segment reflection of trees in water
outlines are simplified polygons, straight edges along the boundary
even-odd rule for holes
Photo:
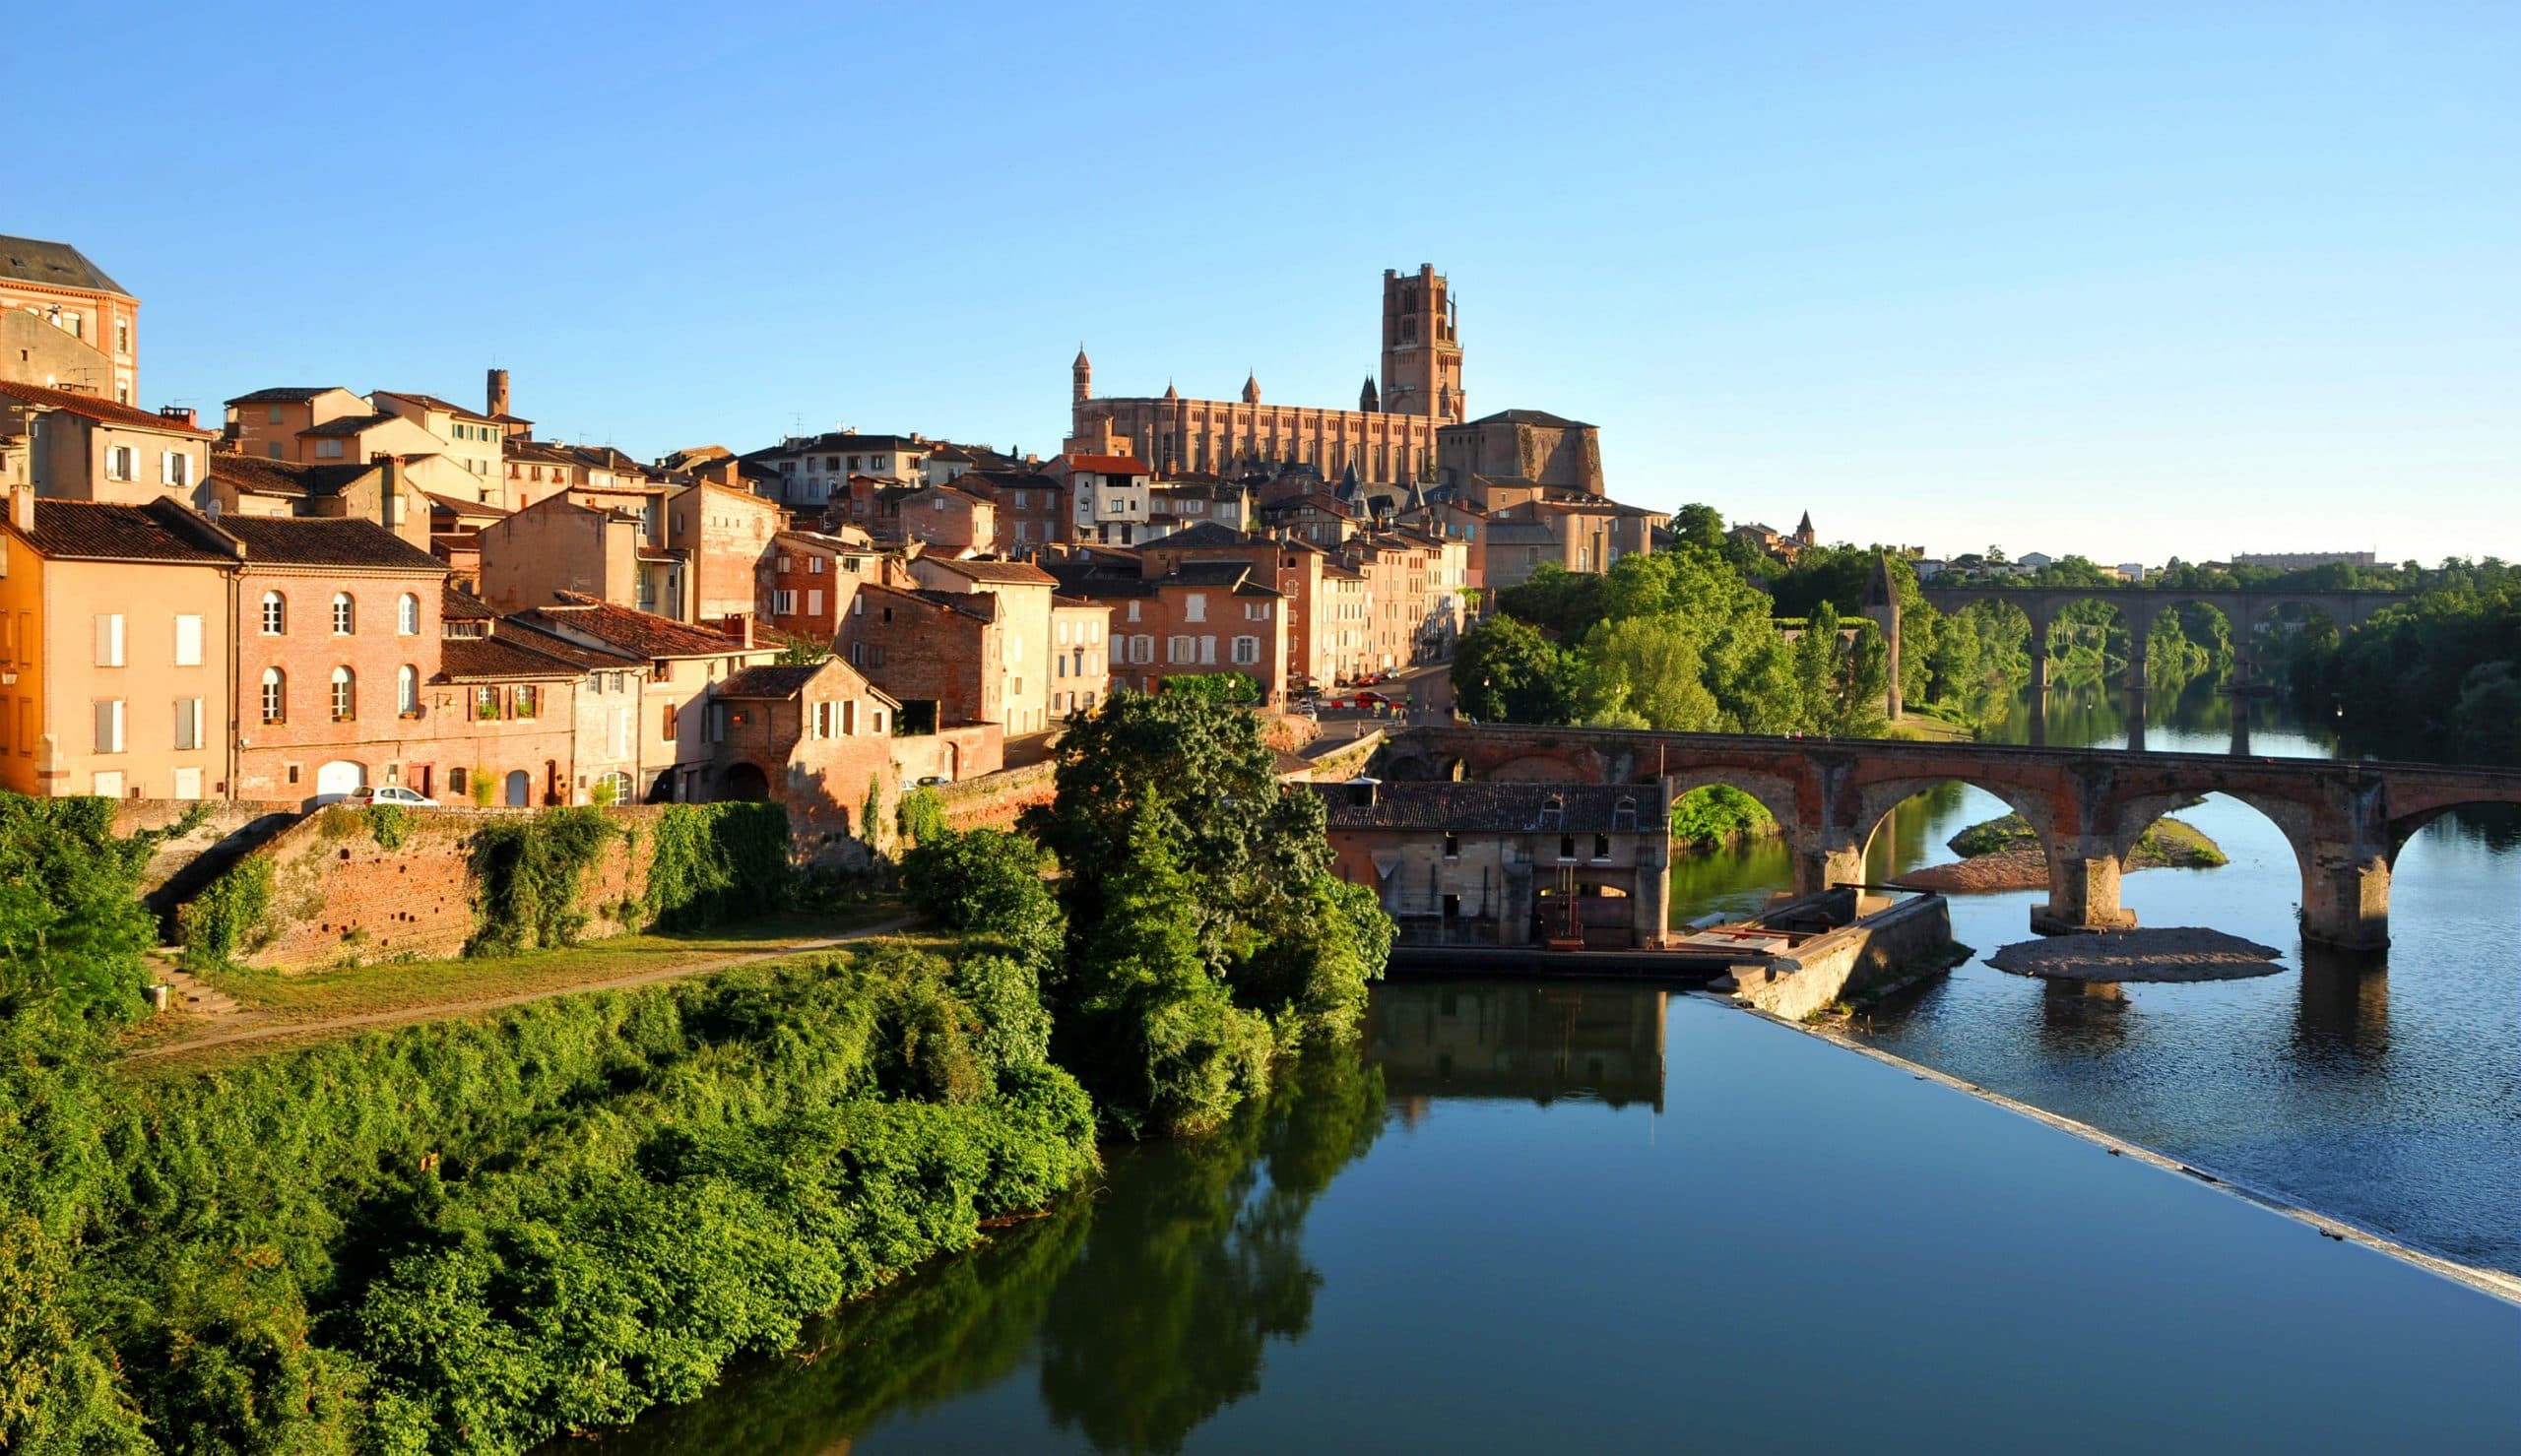
[[[1875,829],[1865,851],[1867,878],[1879,883],[1924,862],[1933,849],[1961,827],[1958,814],[1969,787],[1959,781],[1948,781],[1923,791],[1895,805]]]
[[[1304,1336],[1321,1277],[1302,1256],[1302,1227],[1312,1204],[1337,1173],[1371,1146],[1385,1121],[1382,1079],[1353,1046],[1310,1054],[1214,1136],[1119,1151],[1100,1186],[1065,1199],[1045,1217],[1004,1232],[977,1250],[947,1258],[822,1322],[804,1351],[733,1378],[705,1398],[603,1440],[602,1450],[647,1456],[821,1452],[844,1446],[882,1422],[950,1403],[1002,1382],[1038,1348],[1042,1401],[1051,1418],[1107,1451],[1172,1451],[1221,1407],[1258,1389],[1264,1342]]]
[[[1067,1198],[1045,1217],[1003,1232],[973,1251],[944,1259],[810,1327],[803,1350],[734,1375],[697,1403],[667,1411],[600,1442],[602,1451],[636,1456],[699,1456],[703,1453],[816,1453],[844,1444],[885,1417],[928,1409],[997,1383],[1020,1366],[1065,1269],[1082,1246],[1095,1214],[1086,1196]]]
[[[1302,1252],[1302,1226],[1311,1206],[1340,1170],[1369,1148],[1384,1124],[1381,1076],[1348,1047],[1288,1068],[1266,1099],[1245,1108],[1225,1129],[1210,1137],[1145,1148],[1115,1161],[1082,1254],[1064,1272],[1041,1327],[1041,1390],[1055,1424],[1078,1430],[1102,1451],[1173,1452],[1218,1409],[1258,1390],[1264,1346],[1271,1339],[1294,1341],[1307,1333],[1320,1277]]]

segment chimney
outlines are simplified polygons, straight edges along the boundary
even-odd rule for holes
[[[195,427],[195,410],[190,407],[168,405],[161,408],[159,411],[162,417],[188,428]]]
[[[21,532],[32,532],[34,525],[34,492],[30,486],[20,486],[10,490],[10,515],[12,525]]]
[[[489,368],[487,372],[486,403],[485,412],[495,419],[506,416],[510,411],[509,372],[502,368]]]

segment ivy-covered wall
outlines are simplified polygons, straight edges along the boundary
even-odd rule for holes
[[[316,813],[254,853],[194,896],[176,918],[189,958],[292,972],[523,950],[645,929],[710,923],[784,904],[790,870],[785,815],[773,804],[629,806],[530,811],[333,807]]]

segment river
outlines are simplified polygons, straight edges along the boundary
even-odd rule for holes
[[[2386,967],[2314,952],[2307,972],[2295,916],[2302,885],[2295,855],[2273,823],[2243,802],[2218,794],[2180,815],[2216,840],[2231,859],[2221,869],[2139,871],[2124,878],[2121,901],[2147,925],[2208,925],[2283,949],[2285,973],[2243,981],[2131,984],[2076,995],[1971,961],[1947,981],[1875,1012],[1860,1032],[1873,1045],[2462,1261],[2521,1273],[2521,835],[2509,810],[2467,811],[2435,822],[2409,842],[2395,867]],[[1955,858],[1943,842],[1963,826],[2007,812],[1991,794],[1956,785],[1907,805],[1872,853],[1885,873]],[[2203,678],[2149,704],[2148,748],[2210,752],[2229,749],[2232,702]],[[2125,742],[2117,696],[2086,687],[2052,692],[2046,738],[2050,744]],[[1955,935],[1983,953],[2026,938],[2029,907],[2044,893],[1953,897]],[[2334,742],[2264,701],[2251,705],[2250,750],[2261,756],[2332,756]],[[2023,738],[2027,710],[2016,709],[2003,735]],[[1756,855],[1733,855],[1742,873],[1765,877]]]
[[[1404,981],[1377,987],[1364,1046],[1308,1062],[1216,1137],[1112,1151],[1097,1187],[826,1320],[805,1350],[739,1370],[707,1398],[593,1443],[614,1456],[832,1452],[1438,1450],[2198,1449],[2505,1451],[2521,1447],[2521,1309],[1865,1057],[1700,998],[1624,985]],[[2289,948],[2283,976],[2070,997],[1976,963],[1876,1017],[1864,1035],[1884,1047],[2474,1262],[2521,1269],[2511,923],[2521,917],[2515,839],[2487,825],[2439,823],[2401,858],[2390,969],[2342,977],[2300,976],[2291,852],[2254,810],[2216,798],[2185,814],[2227,847],[2228,868],[2131,874],[2125,896],[2150,924],[2205,922]],[[1880,871],[1950,858],[1941,841],[2002,805],[1952,785],[1905,805],[1874,848]],[[1758,905],[1788,876],[1776,846],[1756,846],[1675,867],[1677,909]],[[1956,900],[1956,930],[1984,951],[2027,934],[2028,894]],[[2214,749],[2230,721],[2161,702],[2153,745]],[[2063,690],[2048,741],[2118,734],[2108,705]],[[2258,727],[2258,753],[2325,751],[2297,727]]]

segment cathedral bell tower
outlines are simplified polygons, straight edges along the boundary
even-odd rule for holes
[[[1436,417],[1440,422],[1459,422],[1466,417],[1454,306],[1448,280],[1423,264],[1416,274],[1404,276],[1390,269],[1384,274],[1382,377],[1381,404],[1385,412]]]

